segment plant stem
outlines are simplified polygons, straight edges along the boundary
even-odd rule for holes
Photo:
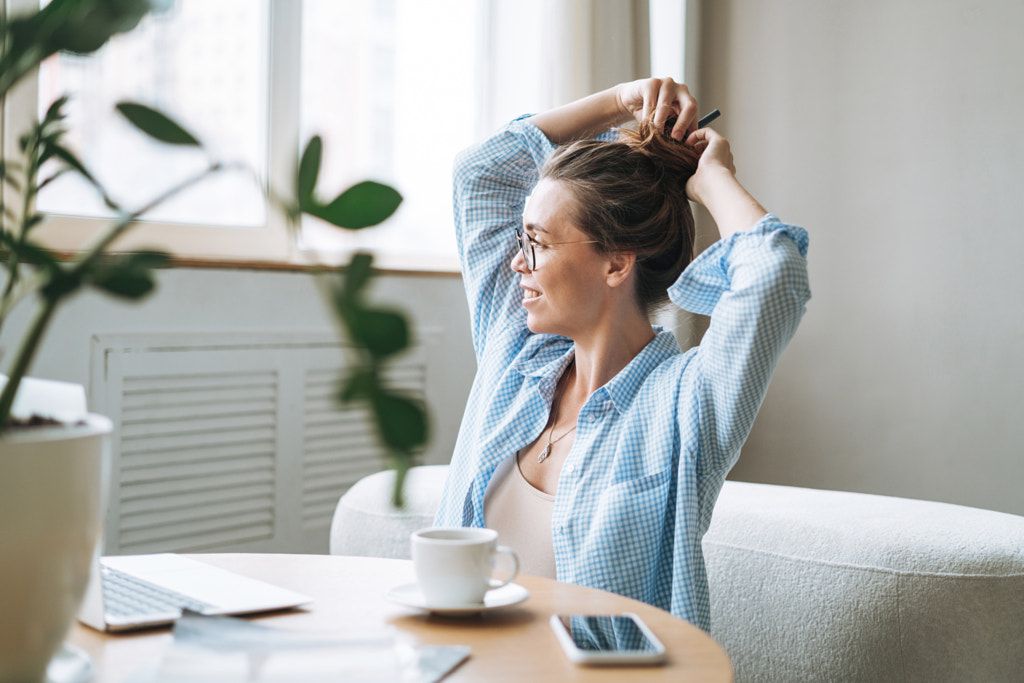
[[[33,323],[26,338],[22,342],[17,357],[8,377],[7,382],[0,394],[0,433],[6,429],[11,419],[11,410],[21,381],[29,368],[59,302],[59,299],[46,299],[44,304]]]
[[[24,241],[27,236],[28,222],[32,212],[32,204],[35,193],[39,167],[39,153],[40,143],[38,129],[33,134],[32,144],[25,150],[24,189],[22,196],[20,223],[17,229],[17,238]],[[21,279],[20,275],[21,265],[18,250],[12,249],[8,263],[8,278],[3,293],[0,297],[0,324],[6,320],[6,316],[14,301],[15,289]]]
[[[404,495],[404,485],[407,473],[411,465],[412,457],[410,453],[396,452],[392,452],[390,460],[395,473],[394,487],[392,493],[392,506],[397,509],[401,509],[405,507]]]
[[[87,267],[103,254],[106,248],[125,232],[143,215],[149,212],[164,202],[210,175],[222,170],[226,167],[219,163],[213,163],[201,172],[181,182],[144,206],[122,217],[118,222],[90,247],[85,252],[76,262],[75,270],[79,271]]]

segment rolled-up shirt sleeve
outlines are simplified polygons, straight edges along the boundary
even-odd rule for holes
[[[710,325],[699,346],[695,360],[698,377],[697,385],[703,445],[698,469],[726,471],[733,465],[752,426],[779,358],[796,331],[810,296],[806,262],[808,235],[802,228],[783,223],[769,213],[748,231],[737,233],[713,245],[696,258],[669,290],[670,299],[681,308],[711,317]]]
[[[490,331],[520,309],[521,296],[516,283],[517,276],[509,266],[517,248],[513,230],[521,224],[526,199],[538,181],[540,168],[555,147],[540,130],[521,117],[509,123],[505,128],[483,142],[460,153],[456,159],[454,171],[454,213],[461,266],[470,309],[474,348],[478,359],[482,354]]]

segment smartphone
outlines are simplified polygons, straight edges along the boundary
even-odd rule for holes
[[[623,613],[610,615],[558,614],[551,616],[551,625],[568,658],[575,663],[590,665],[645,665],[663,663],[665,659],[665,648],[650,629],[635,613]]]

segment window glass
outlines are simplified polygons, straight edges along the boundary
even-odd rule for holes
[[[433,257],[454,257],[455,249],[451,204],[451,169],[455,153],[473,142],[478,112],[477,82],[479,15],[483,3],[468,0],[305,0],[303,6],[301,106],[301,141],[319,133],[324,141],[324,160],[320,183],[326,200],[354,182],[369,178],[392,184],[405,199],[393,218],[378,228],[355,233],[339,230],[310,217],[304,220],[302,247],[321,251],[348,250],[356,247]]]
[[[241,162],[265,178],[267,163],[266,87],[267,79],[267,0],[177,0],[169,11],[146,18],[134,32],[114,37],[100,52],[86,58],[60,54],[44,62],[39,74],[39,107],[41,114],[61,94],[70,94],[68,123],[72,131],[69,143],[113,197],[128,210],[138,208],[207,165],[209,159]],[[233,172],[211,177],[146,215],[148,220],[231,226],[262,226],[266,222],[265,205],[259,185],[249,173]],[[172,116],[206,144],[208,152],[173,147],[152,142],[113,112],[115,103],[127,99],[153,106]],[[76,176],[65,175],[39,193],[38,208],[44,212],[102,218],[110,214],[91,188]]]

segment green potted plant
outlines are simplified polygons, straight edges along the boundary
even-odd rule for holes
[[[0,330],[16,307],[35,304],[36,312],[20,340],[3,357],[6,380],[0,392],[0,683],[44,679],[46,666],[73,620],[86,585],[90,560],[100,534],[100,517],[105,495],[104,463],[112,424],[101,416],[88,415],[76,424],[60,424],[32,413],[15,414],[16,399],[56,312],[69,298],[87,287],[127,299],[142,299],[155,288],[154,269],[169,265],[169,255],[156,251],[111,254],[109,246],[154,207],[227,166],[217,162],[138,208],[119,206],[66,143],[65,98],[59,98],[29,130],[20,131],[16,158],[0,158],[0,261],[6,273],[0,289]],[[389,465],[398,471],[394,502],[400,506],[403,476],[427,438],[425,408],[419,402],[389,389],[381,379],[384,366],[411,343],[408,323],[399,311],[374,306],[364,294],[373,274],[372,255],[359,253],[327,283],[330,301],[356,355],[349,364],[355,368],[338,389],[339,402],[363,401],[371,408]],[[53,0],[45,8],[17,17],[0,16],[0,101],[45,59],[58,52],[94,53],[116,34],[133,30],[144,16],[168,4],[167,0]],[[316,189],[322,154],[322,141],[314,136],[298,159],[294,186],[288,193],[270,192],[295,227],[305,213],[346,229],[360,229],[380,223],[394,213],[402,198],[392,187],[369,181],[356,184],[330,200],[322,199]],[[66,260],[35,240],[35,229],[47,219],[35,210],[35,198],[42,188],[64,173],[78,174],[92,185],[115,215],[105,233],[87,250]],[[202,146],[199,140],[169,117],[141,103],[120,102],[115,109],[142,132],[168,145]]]

